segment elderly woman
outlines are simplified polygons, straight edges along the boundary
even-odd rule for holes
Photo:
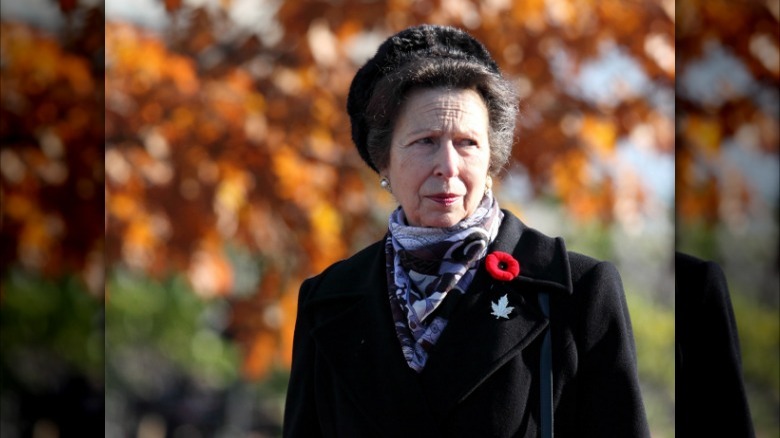
[[[390,216],[385,238],[305,281],[301,289],[283,431],[286,437],[518,437],[541,436],[576,437],[632,437],[649,435],[639,388],[631,327],[620,277],[613,265],[565,250],[563,239],[548,237],[524,224],[509,211],[501,210],[491,191],[492,177],[506,164],[512,147],[517,109],[515,93],[483,45],[467,33],[450,27],[425,25],[407,29],[386,40],[354,77],[346,104],[352,122],[352,137],[363,160],[381,176],[380,184],[401,204]]]

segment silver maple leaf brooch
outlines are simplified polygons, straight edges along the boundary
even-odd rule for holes
[[[496,302],[491,302],[492,310],[491,315],[495,316],[497,320],[500,318],[509,319],[509,314],[513,311],[514,307],[509,305],[508,299],[506,294]]]

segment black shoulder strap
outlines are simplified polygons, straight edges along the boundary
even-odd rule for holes
[[[553,383],[551,345],[551,324],[548,328],[544,336],[541,348],[540,371],[540,391],[541,433],[542,438],[553,438]],[[542,312],[550,320],[549,297],[548,293],[543,292],[539,294],[539,301]]]

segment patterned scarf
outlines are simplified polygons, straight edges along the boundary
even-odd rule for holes
[[[388,285],[391,308],[397,333],[405,359],[410,367],[419,373],[424,367],[430,349],[436,342],[447,323],[448,313],[441,304],[451,291],[459,292],[447,302],[452,302],[467,290],[489,245],[496,237],[503,215],[489,190],[473,214],[452,227],[440,228],[414,227],[405,224],[405,217],[400,207],[390,215],[388,236],[386,242]]]

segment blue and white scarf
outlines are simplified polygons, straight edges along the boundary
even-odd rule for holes
[[[436,343],[447,322],[447,315],[432,315],[439,307],[450,292],[455,291],[462,296],[472,281],[482,258],[486,255],[488,247],[496,237],[503,215],[491,192],[487,191],[474,213],[452,227],[442,228],[419,227],[406,225],[404,213],[400,207],[390,215],[388,236],[386,242],[388,287],[391,307],[397,333],[405,359],[410,367],[419,373],[424,368],[430,348]]]

